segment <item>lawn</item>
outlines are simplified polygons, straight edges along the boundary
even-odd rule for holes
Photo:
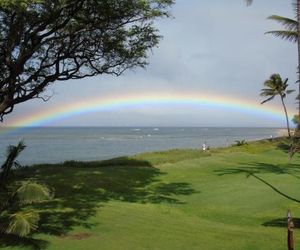
[[[286,249],[286,209],[291,209],[296,227],[300,227],[300,159],[298,155],[290,161],[286,152],[286,148],[282,140],[266,141],[255,142],[245,145],[207,151],[195,150],[174,150],[141,154],[136,156],[126,157],[99,162],[65,162],[64,164],[35,166],[21,171],[17,174],[18,178],[30,177],[50,186],[55,193],[54,199],[34,207],[42,212],[39,230],[26,240],[5,236],[0,239],[0,249],[47,249],[51,250],[102,249],[112,250],[159,249],[185,249],[226,250],[241,249],[245,250],[262,249]],[[295,234],[296,247],[300,248],[300,233],[296,229]]]

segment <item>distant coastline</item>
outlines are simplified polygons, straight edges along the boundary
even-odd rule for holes
[[[254,141],[264,139],[273,138],[284,135],[286,130],[282,128],[277,128],[219,127],[148,127],[136,126],[134,127],[34,127],[12,130],[2,133],[0,128],[0,162],[4,161],[4,156],[7,146],[17,144],[19,140],[23,139],[27,147],[18,160],[23,164],[29,165],[40,163],[57,163],[72,160],[84,161],[103,160],[121,156],[127,156],[145,152],[169,150],[170,149],[183,149],[188,148],[201,149],[204,142],[211,148],[216,147],[226,147],[234,144],[236,140]]]

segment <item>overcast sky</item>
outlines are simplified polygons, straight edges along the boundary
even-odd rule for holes
[[[258,103],[263,100],[259,96],[262,83],[273,73],[278,72],[284,77],[288,77],[291,87],[295,87],[297,59],[296,45],[264,34],[265,31],[282,28],[277,24],[265,18],[270,15],[275,14],[294,18],[291,1],[281,0],[256,0],[251,7],[246,7],[244,0],[177,0],[172,9],[173,18],[160,20],[156,24],[164,38],[149,57],[149,65],[146,70],[138,69],[127,71],[122,77],[102,76],[75,81],[53,84],[49,89],[55,93],[51,100],[46,103],[40,100],[35,100],[16,106],[15,111],[11,114],[5,117],[5,124],[9,124],[13,120],[22,117],[28,117],[37,112],[53,110],[60,106],[84,100],[129,94],[134,93],[141,96],[147,92],[168,93],[179,93],[184,92],[221,96]],[[162,105],[142,106],[115,109],[110,111],[83,114],[46,123],[43,125],[68,126],[276,126],[285,126],[285,119],[274,119],[268,116],[259,116],[251,115],[246,112],[234,112],[229,109],[207,109],[203,107],[174,106],[166,104]],[[295,112],[295,94],[287,99],[288,106],[291,113]],[[279,100],[265,104],[271,107],[280,107]]]

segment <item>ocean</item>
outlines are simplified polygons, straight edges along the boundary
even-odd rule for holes
[[[15,145],[22,139],[25,143],[27,147],[21,154],[18,159],[21,165],[29,165],[43,163],[57,163],[69,160],[84,161],[89,161],[109,159],[115,157],[132,155],[143,152],[165,150],[179,148],[189,148],[202,149],[203,143],[211,147],[225,147],[234,144],[236,140],[244,140],[249,141],[280,136],[285,134],[285,130],[281,128],[223,128],[201,127],[99,127],[36,127],[32,128],[13,129],[7,132],[0,128],[0,165],[4,161],[6,149],[8,145]]]

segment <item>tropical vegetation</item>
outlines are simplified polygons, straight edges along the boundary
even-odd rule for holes
[[[298,154],[290,161],[287,156],[290,140],[273,138],[273,140],[250,142],[246,145],[214,149],[208,151],[196,150],[173,150],[161,152],[145,153],[130,157],[125,157],[99,162],[68,162],[61,164],[32,166],[26,171],[20,170],[15,173],[16,179],[24,180],[33,178],[37,181],[55,189],[55,198],[50,201],[32,205],[31,208],[40,213],[40,221],[39,230],[35,231],[26,238],[19,238],[6,235],[0,238],[0,248],[4,250],[25,249],[69,250],[90,249],[132,249],[163,249],[167,250],[191,249],[224,250],[241,249],[246,250],[261,249],[286,250],[286,211],[291,209],[295,225],[299,227],[300,202],[299,189],[300,167]],[[299,244],[300,234],[298,229],[294,233],[296,248]]]
[[[24,181],[15,181],[15,178],[11,178],[13,169],[22,167],[16,160],[19,155],[26,147],[23,141],[20,141],[17,146],[8,146],[7,151],[7,156],[6,160],[0,169],[0,233],[5,234],[13,234],[22,237],[26,236],[38,227],[39,215],[37,211],[29,210],[23,211],[24,207],[33,203],[37,203],[50,198],[51,197],[49,189],[45,186],[30,180]]]
[[[283,249],[285,245],[285,220],[284,215],[288,206],[295,213],[299,213],[298,181],[300,177],[299,164],[287,162],[286,153],[290,149],[289,142],[284,139],[275,139],[271,141],[261,141],[249,144],[244,141],[236,141],[239,146],[202,152],[198,150],[176,150],[148,153],[101,162],[67,162],[63,164],[34,166],[25,170],[21,168],[13,173],[13,169],[21,165],[15,160],[25,147],[24,143],[9,147],[6,161],[1,165],[0,208],[0,248],[11,249],[27,246],[38,249],[49,243],[49,249],[98,249],[101,241],[101,249],[232,249]],[[45,92],[51,82],[109,74],[119,75],[129,68],[144,67],[147,63],[147,52],[157,44],[160,38],[153,24],[155,19],[168,15],[168,9],[172,4],[173,0],[131,1],[113,1],[108,6],[105,1],[73,0],[56,1],[32,0],[1,0],[0,5],[0,81],[0,120],[13,111],[14,106],[34,98],[49,99]],[[279,74],[274,74],[264,84],[261,95],[268,98],[261,103],[272,100],[276,95],[280,96],[287,120],[288,135],[290,131],[284,99],[289,92],[286,78],[283,82]],[[300,4],[300,0],[296,4],[297,21],[276,16],[269,18],[283,23],[290,33],[277,31],[267,32],[298,43],[298,53],[300,66],[300,44],[294,33],[299,34]],[[56,198],[48,201],[52,196],[48,185],[56,190]],[[298,152],[300,148],[295,145],[291,154]],[[40,231],[34,232],[40,223]],[[293,160],[300,160],[297,155]]]
[[[265,32],[271,34],[286,40],[296,42],[297,44],[298,60],[297,73],[298,93],[297,97],[298,103],[298,116],[300,116],[300,100],[299,102],[300,94],[300,40],[298,39],[298,35],[300,32],[300,0],[293,0],[292,2],[295,12],[296,20],[276,15],[273,15],[269,17],[269,19],[274,20],[284,25],[285,30],[280,30]],[[244,1],[248,4],[246,5],[251,5],[253,2],[253,0],[246,0]],[[300,123],[298,123],[297,126],[297,130],[300,130]],[[298,134],[300,133],[295,133]]]
[[[266,32],[265,34],[270,34],[276,37],[293,42],[297,42],[298,40],[298,32],[297,28],[298,26],[298,22],[295,20],[285,17],[277,15],[272,15],[267,18],[274,21],[275,21],[281,24],[282,24],[285,29],[283,30],[275,30]]]
[[[288,78],[284,79],[283,81],[280,75],[281,74],[272,74],[269,79],[264,82],[264,87],[261,91],[260,95],[268,98],[261,102],[261,104],[263,104],[273,99],[277,96],[279,96],[283,107],[286,119],[287,126],[288,136],[291,137],[288,114],[284,100],[285,97],[289,94],[295,91],[293,90],[288,90],[287,88],[288,86],[287,81],[288,83]]]
[[[173,4],[173,0],[153,0],[149,1],[115,0],[108,1],[100,0],[96,1],[88,0],[16,0],[12,1],[2,0],[0,6],[0,122],[4,116],[12,112],[16,105],[35,98],[40,98],[46,101],[51,97],[51,93],[47,92],[47,87],[54,82],[64,81],[107,74],[118,76],[128,69],[147,66],[147,52],[157,45],[160,39],[160,35],[154,25],[156,19],[168,16],[169,7]]]

